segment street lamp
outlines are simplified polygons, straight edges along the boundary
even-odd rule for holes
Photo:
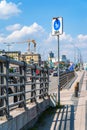
[[[78,57],[79,69],[81,69],[82,59],[81,52],[79,48],[77,46],[78,52]]]
[[[70,43],[73,45],[74,49],[74,64],[76,64],[76,47],[74,43],[72,42]]]
[[[77,62],[79,65],[79,69],[81,69],[81,66],[82,58],[80,49],[76,46],[75,45],[73,42],[72,44],[74,47],[74,64],[76,61],[76,48],[78,50],[77,57]]]

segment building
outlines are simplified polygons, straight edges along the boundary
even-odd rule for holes
[[[54,66],[53,61],[54,57],[54,53],[51,51],[49,54],[48,59],[50,69],[51,68],[55,67]]]
[[[54,58],[54,53],[51,51],[49,54],[50,59],[51,58]]]
[[[25,52],[27,53],[22,53],[19,51],[3,51],[5,50],[1,51],[0,52],[1,55],[6,55],[13,59],[21,61],[24,61],[28,63],[32,63],[33,62],[39,65],[41,64],[41,56],[42,55],[33,53],[29,53]]]
[[[30,53],[22,53],[21,56],[21,60],[27,62],[28,63],[32,63],[33,62],[40,65],[41,63],[41,55],[40,54]]]
[[[3,51],[5,50],[1,51],[0,52],[1,55],[6,55],[11,58],[17,60],[17,61],[20,60],[21,54],[21,52],[19,51]]]
[[[62,55],[61,60],[61,61],[66,63],[67,61],[66,55]]]

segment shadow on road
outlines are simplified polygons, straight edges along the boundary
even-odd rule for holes
[[[55,120],[54,118],[51,126],[53,127],[51,128],[50,126],[49,130],[51,129],[54,130],[74,130],[74,106],[72,105],[68,106],[67,104],[64,108],[60,109],[60,110],[57,114],[57,112],[55,113],[56,119],[54,116]]]
[[[32,129],[29,130],[74,130],[74,106],[72,105],[67,105],[62,108],[60,109],[53,109],[53,112],[51,109],[50,113],[47,114],[46,112],[46,116],[44,113],[44,117],[43,121],[39,122],[39,120],[37,124],[39,125],[34,125],[36,126]]]

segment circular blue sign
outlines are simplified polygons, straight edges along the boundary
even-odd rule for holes
[[[60,22],[57,18],[54,22],[54,28],[56,31],[59,30],[60,26]]]

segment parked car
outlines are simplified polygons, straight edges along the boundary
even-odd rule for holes
[[[53,76],[58,76],[58,72],[56,71],[54,71],[53,74]]]
[[[71,71],[68,69],[65,70],[67,74],[69,72]]]

